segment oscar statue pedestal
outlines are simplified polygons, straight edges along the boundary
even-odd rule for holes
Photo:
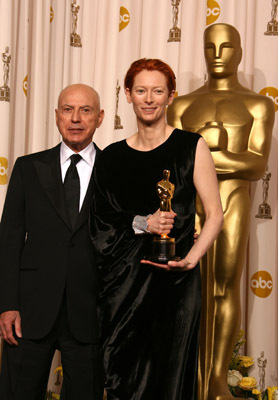
[[[153,251],[152,255],[149,259],[154,262],[161,263],[168,263],[168,261],[180,261],[182,257],[177,257],[175,254],[175,238],[165,237],[154,237],[153,240]]]

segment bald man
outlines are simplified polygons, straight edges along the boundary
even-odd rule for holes
[[[51,149],[21,157],[16,162],[11,176],[3,212],[0,231],[0,333],[4,341],[2,372],[0,378],[0,400],[44,400],[52,359],[56,348],[61,351],[63,374],[63,385],[61,398],[68,400],[80,398],[93,400],[102,398],[101,380],[96,346],[98,334],[96,303],[98,289],[94,257],[88,230],[88,217],[92,194],[91,173],[99,150],[92,141],[95,130],[101,125],[104,115],[97,92],[87,85],[77,84],[66,87],[60,94],[56,111],[56,123],[62,137],[62,143]]]

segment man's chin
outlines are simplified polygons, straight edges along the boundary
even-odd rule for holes
[[[78,152],[79,152],[87,147],[91,142],[83,141],[71,141],[66,143],[68,147],[72,149],[73,151]]]

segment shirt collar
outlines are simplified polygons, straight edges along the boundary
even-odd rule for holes
[[[78,153],[79,154],[80,154],[82,158],[89,166],[93,167],[95,156],[96,150],[94,145],[92,141],[87,147]],[[69,159],[72,154],[77,154],[71,149],[62,141],[60,151],[60,155],[61,165],[62,165]]]

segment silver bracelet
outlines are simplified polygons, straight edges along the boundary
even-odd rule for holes
[[[135,216],[132,223],[132,227],[135,233],[136,234],[149,233],[148,229],[147,231],[148,224],[147,219],[153,214],[150,214],[146,216],[137,215]]]

